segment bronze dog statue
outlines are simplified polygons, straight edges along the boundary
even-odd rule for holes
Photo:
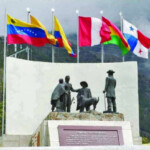
[[[91,97],[93,98],[86,98],[86,97],[82,95],[81,94],[80,98],[79,102],[80,100],[79,108],[80,112],[84,112],[84,108],[86,108],[86,111],[90,111],[90,106],[93,105],[93,110],[97,109],[96,108],[96,106],[99,101],[99,97],[97,98]]]

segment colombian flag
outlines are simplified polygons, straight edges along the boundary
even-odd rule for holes
[[[111,22],[107,19],[103,17],[102,16],[102,21],[106,24],[107,24],[109,28],[111,33],[110,34],[111,40],[104,42],[103,44],[107,45],[108,44],[114,44],[118,46],[119,46],[120,50],[121,48],[122,54],[123,56],[129,52],[130,51],[130,47],[123,35],[117,27],[118,26],[116,26]]]
[[[48,41],[45,31],[41,28],[35,25],[23,22],[17,19],[13,18],[8,15],[7,16],[7,43],[10,44],[27,44],[32,45],[38,47],[44,46],[44,45],[49,43],[49,39]]]
[[[64,47],[67,51],[69,53],[70,57],[77,57],[77,55],[75,54],[70,46],[70,43],[69,43],[65,34],[62,27],[59,22],[57,18],[56,17],[55,15],[54,17],[54,35],[57,40],[58,40],[55,46],[58,47]]]

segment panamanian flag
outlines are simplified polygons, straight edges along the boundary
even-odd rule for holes
[[[124,19],[123,20],[123,34],[127,41],[130,46],[131,49],[129,50],[131,51],[136,55],[140,57],[148,59],[148,50],[150,47],[150,38],[149,38],[144,35],[133,25]]]

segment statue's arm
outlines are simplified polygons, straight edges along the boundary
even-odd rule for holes
[[[70,90],[73,92],[79,92],[80,89],[74,89],[72,86],[72,84]]]
[[[81,90],[79,89],[71,89],[72,92],[79,92]]]

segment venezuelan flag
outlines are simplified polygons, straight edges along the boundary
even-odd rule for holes
[[[70,45],[69,41],[68,41],[66,36],[61,25],[60,24],[57,18],[56,17],[55,15],[54,17],[54,26],[55,24],[54,29],[54,35],[57,40],[58,40],[55,46],[58,47],[64,47],[67,51],[71,58],[72,57],[77,57],[77,55],[75,54],[70,46]]]
[[[120,50],[121,48],[122,54],[123,56],[129,52],[130,51],[130,47],[123,35],[117,27],[118,26],[116,26],[111,22],[107,19],[103,17],[102,16],[102,21],[106,24],[107,24],[109,28],[111,33],[110,32],[111,40],[104,42],[103,44],[107,45],[108,44],[114,44],[118,46],[119,46]]]
[[[45,44],[49,43],[49,39],[48,41],[45,31],[42,28],[38,27],[38,26],[23,22],[17,19],[10,17],[12,16],[7,15],[7,43],[10,44],[27,44],[32,45],[38,47],[44,46]]]
[[[57,39],[55,39],[55,37],[49,33],[48,32],[46,28],[41,22],[31,15],[30,16],[31,24],[38,26],[44,30],[49,41],[51,45],[56,45]]]

